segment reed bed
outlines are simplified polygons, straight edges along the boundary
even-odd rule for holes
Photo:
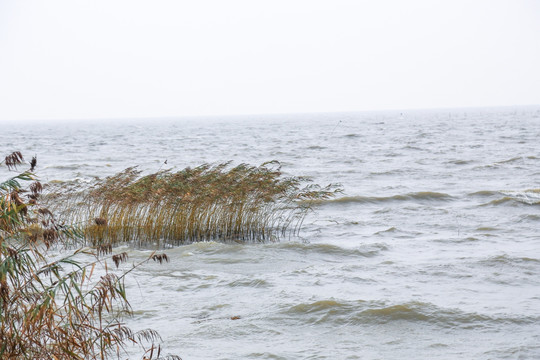
[[[127,345],[134,344],[141,347],[142,359],[159,359],[180,360],[178,356],[161,354],[159,334],[151,329],[133,331],[123,323],[124,318],[132,313],[123,280],[133,269],[149,261],[168,261],[167,255],[154,253],[141,262],[126,270],[111,271],[106,262],[113,262],[116,268],[129,259],[127,253],[113,253],[112,247],[100,245],[83,247],[84,231],[69,224],[60,224],[50,210],[41,205],[43,187],[32,172],[38,162],[33,157],[28,171],[18,172],[17,168],[26,164],[21,152],[13,152],[0,162],[0,170],[5,166],[8,170],[8,178],[0,182],[0,359],[98,359],[121,358]],[[48,250],[52,247],[56,248],[53,260]],[[65,245],[77,247],[72,251],[66,251]],[[98,221],[98,226],[106,225]]]
[[[257,166],[242,164],[232,167],[227,163],[216,165],[204,164],[195,168],[188,168],[175,172],[166,170],[143,176],[137,168],[129,168],[115,175],[89,184],[58,184],[50,187],[46,198],[49,208],[59,215],[61,221],[72,224],[80,224],[88,241],[95,245],[107,245],[128,242],[138,245],[156,244],[160,246],[167,244],[175,245],[201,241],[235,241],[239,242],[270,241],[297,234],[304,218],[315,202],[332,197],[339,190],[337,186],[331,185],[324,187],[310,183],[306,177],[284,177],[279,162],[273,161]]]

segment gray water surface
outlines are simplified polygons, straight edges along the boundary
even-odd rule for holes
[[[188,359],[540,359],[540,108],[518,108],[390,113],[332,114],[230,118],[105,121],[63,124],[54,123],[1,125],[6,136],[2,153],[18,150],[28,157],[38,154],[38,173],[44,181],[105,177],[134,164],[147,171],[229,161],[257,165],[270,160],[279,160],[287,174],[311,176],[318,184],[341,183],[345,193],[321,204],[306,220],[300,237],[261,244],[198,243],[167,249],[171,263],[149,264],[136,270],[128,282],[128,295],[136,315],[127,322],[134,329],[153,328],[161,333],[165,350]],[[144,259],[149,250],[125,248],[133,262]]]

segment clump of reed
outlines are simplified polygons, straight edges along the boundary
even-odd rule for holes
[[[0,359],[104,359],[114,357],[118,358],[127,344],[138,344],[142,346],[143,357],[147,359],[160,359],[159,335],[153,330],[133,331],[123,323],[123,318],[131,313],[123,280],[132,269],[147,261],[169,261],[165,254],[153,254],[144,261],[125,271],[110,271],[106,264],[108,259],[117,266],[127,261],[127,253],[114,254],[111,246],[81,247],[84,233],[76,227],[59,223],[51,211],[40,205],[42,186],[33,173],[37,160],[33,157],[28,171],[17,173],[0,183]],[[7,156],[0,164],[12,171],[25,164],[22,153],[16,152]],[[51,247],[72,246],[76,243],[80,244],[74,251],[51,260],[48,251]],[[78,259],[82,253],[94,260],[82,262]],[[102,276],[96,280],[93,272],[100,266]],[[96,226],[105,226],[103,222],[96,221]],[[162,358],[179,359],[173,355]]]
[[[60,205],[55,209],[64,222],[84,224],[85,237],[93,244],[104,244],[126,242],[141,244],[181,244],[199,241],[272,241],[287,235],[294,235],[299,231],[303,220],[315,201],[331,197],[339,189],[335,186],[320,187],[304,177],[283,177],[279,162],[273,161],[257,166],[242,164],[232,167],[227,163],[212,166],[208,164],[175,172],[166,170],[143,176],[137,168],[129,168],[113,176],[95,182],[88,186],[81,185],[68,188],[63,183],[49,189],[48,202]]]

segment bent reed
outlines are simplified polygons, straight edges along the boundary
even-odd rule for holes
[[[86,184],[76,183],[51,185],[45,198],[49,208],[58,215],[62,222],[81,225],[88,243],[103,246],[127,242],[138,245],[177,245],[200,241],[244,242],[257,241],[274,241],[284,236],[297,234],[305,217],[315,202],[332,197],[340,189],[334,185],[323,187],[311,183],[306,177],[283,177],[281,166],[276,160],[257,166],[242,164],[232,167],[227,163],[216,165],[204,164],[195,168],[187,168],[176,172],[165,170],[143,176],[137,168],[131,167],[113,176]]]
[[[119,358],[125,354],[128,344],[141,346],[141,359],[181,359],[173,355],[161,356],[160,335],[152,329],[133,331],[123,323],[124,318],[133,313],[127,298],[124,278],[134,269],[149,261],[163,262],[169,260],[166,254],[153,253],[146,259],[125,270],[109,268],[106,263],[113,262],[117,268],[129,258],[127,252],[113,254],[112,247],[102,246],[84,247],[84,231],[70,224],[60,224],[52,212],[40,203],[43,187],[33,173],[37,160],[33,157],[28,171],[18,172],[16,167],[25,165],[21,152],[13,152],[0,162],[0,170],[7,166],[8,172],[17,172],[0,183],[0,359],[100,359]],[[55,248],[55,252],[50,253],[50,248]],[[73,251],[66,250],[75,247]]]
[[[273,241],[283,236],[297,234],[307,213],[317,201],[331,197],[340,189],[332,184],[323,188],[302,177],[284,177],[277,162],[269,162],[256,167],[243,164],[233,167],[226,163],[214,166],[208,164],[175,172],[167,170],[144,176],[135,168],[129,168],[113,176],[85,185],[79,183],[41,184],[33,172],[37,164],[35,156],[29,163],[30,169],[19,173],[16,168],[25,164],[22,154],[15,151],[0,162],[0,169],[4,166],[15,175],[0,183],[0,359],[97,359],[118,358],[126,353],[127,345],[133,344],[141,347],[142,359],[180,359],[174,355],[161,356],[160,335],[152,329],[133,331],[123,323],[124,318],[132,313],[123,280],[131,271],[149,261],[169,262],[167,254],[154,252],[141,262],[125,269],[113,269],[128,261],[127,252],[115,253],[115,244],[126,242],[138,245],[153,244],[182,244],[197,241]],[[51,259],[50,248],[55,250]]]

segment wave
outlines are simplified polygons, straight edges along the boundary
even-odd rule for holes
[[[64,170],[78,170],[82,168],[91,166],[93,165],[87,164],[72,164],[68,165],[55,165],[45,166],[44,169]]]
[[[402,174],[408,170],[406,169],[391,169],[393,170],[381,171],[374,171],[369,173],[369,177],[388,176],[390,176]]]
[[[503,254],[501,255],[493,256],[479,261],[479,264],[489,267],[509,266],[530,265],[536,264],[540,264],[540,259],[529,257],[511,256],[507,254]]]
[[[532,214],[527,214],[520,217],[522,221],[536,221],[540,220],[540,215]]]
[[[514,199],[510,197],[502,197],[504,198],[500,198],[481,205],[481,206],[498,205],[507,203],[512,202],[514,202]]]
[[[519,157],[514,157],[509,159],[496,162],[495,165],[500,164],[512,163],[521,160],[523,160],[523,157],[521,156],[517,156]]]
[[[488,232],[497,231],[500,229],[493,227],[487,226],[484,226],[476,228],[476,231],[486,231]]]
[[[451,195],[444,193],[426,191],[424,192],[414,192],[401,195],[396,195],[383,197],[369,196],[351,196],[319,201],[318,204],[346,204],[357,203],[361,204],[366,203],[381,203],[401,201],[430,201],[434,200],[447,201],[454,199]]]
[[[475,162],[472,160],[451,160],[446,162],[447,164],[460,165],[465,165],[470,164]]]
[[[487,190],[480,190],[480,191],[469,193],[468,196],[475,197],[485,197],[494,196],[500,194],[500,192],[499,191]]]
[[[502,190],[497,191],[491,190],[482,190],[468,194],[468,196],[473,197],[486,197],[503,196],[495,199],[481,205],[481,206],[498,205],[507,203],[520,204],[535,205],[540,204],[540,189],[528,189],[520,191]]]
[[[484,353],[486,359],[536,359],[540,358],[540,345],[536,344],[517,344],[514,346],[506,347],[502,348],[489,350]]]
[[[403,149],[419,151],[424,151],[424,149],[422,148],[410,145],[407,145],[402,148]]]
[[[309,313],[327,310],[346,308],[349,305],[342,303],[338,302],[334,300],[323,300],[310,303],[303,303],[293,306],[286,312],[291,313]]]
[[[509,203],[513,204],[540,205],[540,189],[530,189],[532,190],[518,191],[501,191],[500,194],[504,195],[503,197],[493,200],[487,203],[481,205],[481,206],[498,205]]]
[[[303,303],[295,305],[285,310],[285,315],[302,319],[310,323],[329,323],[337,325],[363,325],[384,324],[396,322],[423,322],[446,328],[464,327],[469,329],[474,328],[491,327],[506,323],[519,324],[533,324],[540,321],[540,317],[501,315],[496,316],[464,311],[459,309],[449,308],[443,308],[430,303],[419,302],[415,301],[390,305],[381,302],[369,301],[343,302],[331,299],[318,301],[311,303]]]
[[[267,288],[271,286],[271,284],[265,280],[263,279],[243,279],[241,280],[237,280],[230,282],[229,281],[226,285],[229,287],[238,287],[257,288]]]
[[[369,258],[377,256],[383,252],[389,250],[388,245],[382,242],[364,244],[351,248],[343,247],[331,244],[319,243],[308,243],[296,241],[287,241],[268,243],[227,243],[212,241],[203,241],[180,245],[174,245],[167,250],[168,255],[188,258],[197,254],[213,255],[205,259],[205,262],[230,264],[239,263],[256,263],[260,261],[259,257],[253,256],[252,252],[256,252],[260,256],[264,256],[267,252],[272,254],[277,251],[280,257],[284,256],[284,251],[289,251],[293,253],[293,256],[316,255],[335,257]]]
[[[398,231],[400,231],[395,227],[391,227],[384,230],[382,230],[374,233],[373,235],[381,235],[389,233],[394,233]]]
[[[498,168],[505,165],[519,163],[517,164],[523,165],[526,161],[524,160],[537,160],[538,158],[534,156],[519,156],[511,158],[495,162],[491,164],[487,164],[478,166],[473,169],[491,169]]]
[[[530,205],[540,204],[540,189],[528,189],[523,191],[502,191],[501,193],[509,197],[513,200],[522,203]]]
[[[184,252],[187,251],[191,251],[209,253],[215,254],[235,252],[244,248],[244,247],[238,244],[234,243],[225,243],[214,241],[202,241],[198,242],[195,242],[179,246],[176,248]]]
[[[373,257],[388,249],[387,245],[383,243],[377,243],[362,245],[361,247],[351,248],[346,248],[330,244],[317,244],[293,242],[284,242],[282,243],[265,245],[271,247],[288,250],[292,250],[296,252],[307,253],[316,253],[326,255],[342,256],[363,257]]]

